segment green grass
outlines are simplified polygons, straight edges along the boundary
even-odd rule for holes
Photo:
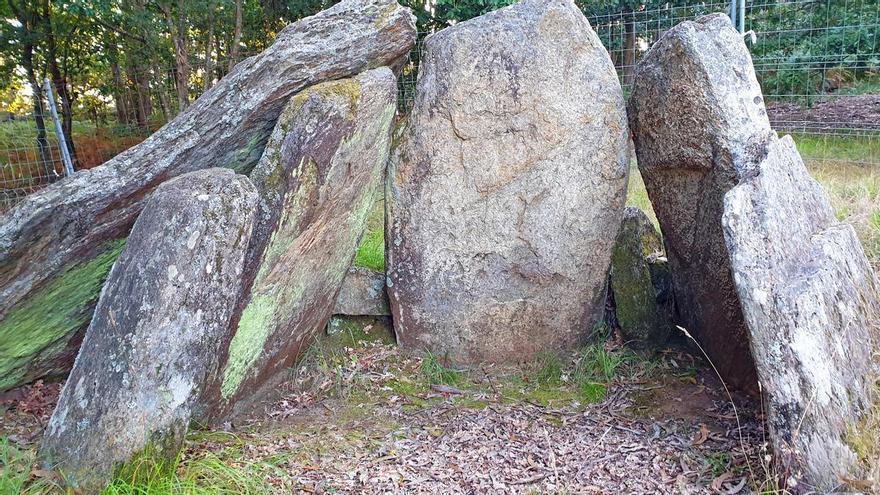
[[[427,350],[422,360],[420,368],[420,374],[426,383],[436,385],[455,385],[462,381],[464,376],[462,371],[446,366],[441,362],[437,355]]]
[[[374,207],[368,220],[365,232],[357,251],[353,263],[355,266],[367,268],[381,272],[385,271],[384,219],[384,201],[379,201]]]
[[[26,484],[30,477],[31,467],[34,461],[34,455],[32,451],[20,450],[8,441],[8,438],[0,438],[0,494],[18,494],[23,492]]]
[[[880,165],[880,135],[852,136],[839,136],[791,133],[804,160],[810,166],[817,165],[821,162],[830,162],[834,164],[846,165],[847,162]]]
[[[880,74],[876,73],[870,76],[864,77],[851,83],[847,86],[840,89],[834,94],[843,95],[880,94]]]
[[[268,474],[283,478],[284,474],[279,468],[268,462],[256,462],[240,461],[241,451],[222,451],[217,453],[203,452],[185,458],[181,456],[173,460],[166,460],[148,455],[143,455],[119,467],[111,483],[102,491],[102,495],[259,495],[274,493],[278,491],[264,481]],[[34,449],[21,449],[14,446],[5,438],[0,438],[0,495],[59,495],[67,493],[56,480],[31,476],[36,455]]]
[[[190,459],[167,461],[143,457],[122,466],[111,484],[103,491],[103,495],[169,495],[173,494],[190,495],[232,495],[236,494],[249,495],[259,495],[272,493],[273,489],[263,481],[265,471],[272,469],[270,464],[253,464],[233,465],[212,453],[206,453]]]

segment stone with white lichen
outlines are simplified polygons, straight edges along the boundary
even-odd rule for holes
[[[66,482],[85,493],[99,493],[117,465],[149,449],[173,457],[178,451],[205,384],[206,377],[216,373],[221,346],[228,331],[233,306],[241,289],[244,258],[256,214],[257,191],[248,179],[229,170],[213,168],[187,174],[163,183],[148,199],[118,260],[111,270],[79,354],[47,428],[40,453],[46,467],[61,472]]]
[[[880,307],[878,300],[878,281],[851,225],[838,223],[824,189],[810,177],[789,135],[768,144],[755,170],[725,195],[723,227],[738,292],[750,333],[751,345],[766,404],[767,421],[777,462],[797,482],[796,493],[827,493],[846,479],[864,479],[857,452],[848,439],[875,406],[877,392]]]

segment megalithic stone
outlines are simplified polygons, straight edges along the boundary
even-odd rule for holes
[[[216,406],[213,417],[223,416],[240,400],[254,394],[263,383],[291,364],[326,325],[338,293],[355,253],[370,211],[381,191],[381,183],[390,149],[392,123],[396,108],[396,78],[389,68],[378,68],[352,78],[318,84],[296,95],[285,108],[272,134],[263,157],[251,176],[261,196],[260,213],[246,264],[247,292],[233,319],[233,336],[217,382],[212,386],[210,401]]]
[[[279,33],[275,43],[259,55],[242,61],[213,87],[150,138],[95,169],[81,171],[26,198],[0,218],[0,391],[48,375],[59,375],[69,370],[81,335],[89,321],[103,281],[118,251],[119,240],[125,238],[143,205],[143,198],[156,186],[173,177],[194,170],[220,166],[248,172],[260,158],[266,142],[288,97],[321,81],[350,77],[369,69],[392,64],[408,54],[416,39],[415,21],[410,11],[391,0],[343,0],[329,9],[289,25]]]
[[[825,192],[809,175],[790,136],[772,140],[760,151],[755,168],[725,195],[723,225],[736,285],[750,333],[751,345],[765,402],[777,472],[786,473],[790,491],[797,493],[829,493],[848,480],[865,480],[867,473],[860,463],[872,460],[860,459],[851,436],[863,434],[864,420],[878,404],[878,367],[880,336],[880,305],[878,301],[878,281],[851,225],[838,222]]]
[[[84,493],[98,493],[110,479],[116,466],[147,450],[173,458],[181,447],[193,412],[201,407],[200,397],[207,377],[215,374],[235,303],[241,291],[245,255],[256,215],[257,191],[247,178],[228,169],[213,168],[185,174],[160,185],[148,199],[118,260],[111,270],[75,364],[47,428],[40,452],[46,468],[59,470],[66,482]]]
[[[524,0],[519,3],[445,29],[426,39],[418,80],[414,108],[388,175],[386,236],[389,295],[398,339],[405,346],[432,351],[459,361],[526,361],[540,353],[578,345],[602,317],[609,260],[623,209],[628,168],[627,151],[628,132],[621,88],[609,55],[577,6],[570,0]]]
[[[721,224],[724,194],[738,183],[742,170],[748,166],[753,148],[759,147],[773,134],[748,51],[740,35],[722,13],[680,23],[663,35],[638,64],[628,109],[639,168],[663,234],[680,320],[701,344],[725,380],[732,385],[757,392],[757,378],[749,347],[748,332],[734,282]]]
[[[664,299],[669,296],[661,293],[662,286],[668,284],[668,271],[665,263],[658,262],[656,258],[663,253],[662,241],[658,232],[645,213],[637,207],[626,207],[612,254],[610,284],[614,299],[617,322],[627,343],[639,347],[661,346],[665,343],[670,334],[674,313],[674,301]]]

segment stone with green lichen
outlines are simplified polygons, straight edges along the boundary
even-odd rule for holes
[[[92,306],[98,298],[104,281],[111,267],[125,244],[125,239],[108,242],[95,258],[72,268],[11,309],[0,322],[0,392],[37,378],[65,373],[73,360],[76,351],[65,353],[70,343],[89,322]]]
[[[223,416],[233,410],[236,402],[255,392],[260,385],[297,359],[326,325],[331,315],[336,296],[352,261],[380,187],[390,146],[391,125],[395,109],[396,79],[388,68],[379,68],[353,78],[323,83],[307,89],[293,97],[282,112],[263,154],[251,177],[261,196],[258,218],[247,256],[245,274],[248,289],[237,311],[236,324],[227,355],[212,393],[217,405],[214,416]]]
[[[662,290],[669,285],[669,278],[663,262],[663,246],[659,235],[648,217],[640,209],[633,207],[626,207],[612,256],[611,284],[615,305],[617,321],[626,340],[637,345],[655,345],[663,343],[669,335],[672,325],[672,306],[668,290]]]
[[[396,63],[410,51],[416,40],[415,16],[394,0],[341,0],[314,16],[305,17],[279,31],[271,46],[241,64],[148,139],[96,168],[81,170],[34,193],[0,216],[0,333],[11,332],[26,341],[49,342],[44,349],[31,354],[34,364],[16,363],[25,359],[24,353],[0,339],[0,354],[6,353],[0,374],[3,388],[48,375],[66,373],[77,350],[79,336],[53,325],[66,318],[76,324],[63,323],[64,328],[84,327],[101,286],[94,290],[91,281],[83,284],[83,296],[61,301],[44,301],[45,291],[77,266],[104,265],[105,258],[98,259],[108,241],[125,237],[142,209],[144,200],[161,182],[195,170],[221,166],[243,172],[251,170],[260,158],[280,112],[291,96],[327,80],[344,79],[370,69]],[[21,325],[28,307],[41,307],[52,325],[48,328]],[[73,317],[62,312],[72,309]],[[17,320],[6,320],[12,314]]]

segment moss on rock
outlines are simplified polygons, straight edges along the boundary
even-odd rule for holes
[[[612,256],[611,286],[613,291],[618,323],[625,338],[637,344],[650,345],[662,343],[669,335],[671,328],[671,316],[666,306],[658,302],[658,293],[654,283],[649,259],[658,257],[662,250],[662,244],[658,234],[645,214],[637,208],[627,206]]]
[[[70,339],[89,322],[92,308],[99,296],[105,279],[125,243],[124,238],[107,243],[96,257],[71,268],[50,282],[42,289],[10,310],[0,323],[0,391],[11,388],[43,375],[46,370],[39,369],[64,351]]]

